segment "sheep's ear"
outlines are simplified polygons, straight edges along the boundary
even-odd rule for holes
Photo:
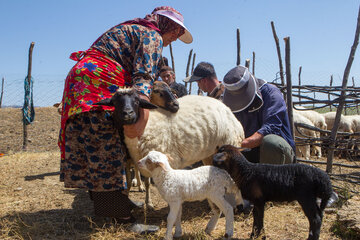
[[[94,105],[100,105],[109,106],[113,106],[113,104],[111,100],[111,98],[106,98],[108,99],[104,99],[98,102],[93,104]]]
[[[140,98],[140,99],[139,103],[140,107],[147,109],[154,109],[158,108],[157,106],[146,100]]]

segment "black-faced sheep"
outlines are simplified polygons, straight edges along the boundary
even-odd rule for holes
[[[170,163],[171,167],[177,169],[186,167],[200,161],[207,165],[211,164],[212,160],[212,155],[216,152],[216,148],[224,144],[230,144],[241,147],[241,143],[244,138],[244,132],[242,126],[228,107],[218,100],[209,97],[192,95],[188,95],[178,99],[179,109],[176,113],[172,113],[163,109],[158,108],[150,111],[149,118],[145,129],[143,135],[137,138],[127,138],[125,135],[125,142],[130,154],[131,158],[136,162],[147,155],[149,151],[154,150],[169,154],[173,159]],[[115,112],[122,112],[123,106],[115,102],[119,101],[113,98],[107,101],[107,104],[115,106]],[[146,204],[151,205],[151,201],[149,189],[149,182],[146,180]]]
[[[139,107],[150,109],[154,109],[158,107],[165,109],[170,112],[174,113],[178,111],[179,105],[171,90],[168,85],[164,82],[160,81],[154,81],[153,91],[150,97],[150,103],[140,98],[135,92],[132,88],[121,88],[115,93],[111,99],[106,99],[94,104],[97,105],[111,105],[115,106],[115,109],[123,109],[120,111],[114,111],[113,115],[114,121],[115,126],[118,130],[121,140],[124,141],[125,137],[123,133],[123,124],[131,124],[136,122],[138,118],[139,114]],[[142,184],[138,169],[133,160],[131,159],[127,149],[128,160],[126,166],[126,175],[128,186],[128,191],[130,191],[132,185],[131,180],[130,170],[133,165],[135,169],[136,184],[141,192],[145,190]]]
[[[309,231],[308,240],[314,240],[319,238],[323,215],[323,211],[327,204],[333,192],[331,183],[329,177],[324,171],[308,165],[302,164],[270,165],[272,164],[255,164],[248,161],[242,154],[238,148],[230,145],[226,145],[219,148],[218,153],[214,155],[213,161],[213,165],[226,170],[233,179],[239,188],[244,199],[247,199],[254,204],[253,215],[254,222],[251,237],[258,237],[263,232],[264,207],[265,203],[269,201],[279,202],[292,201],[297,200],[301,206],[310,224]],[[317,198],[322,199],[319,207],[317,203]]]
[[[197,201],[207,199],[212,210],[213,214],[206,227],[206,233],[210,234],[215,227],[222,211],[226,219],[225,239],[231,238],[233,234],[233,224],[234,218],[233,211],[233,207],[225,200],[224,195],[229,192],[236,195],[236,203],[239,204],[243,202],[239,189],[226,171],[213,166],[203,166],[190,170],[174,170],[169,164],[168,157],[163,153],[156,151],[150,151],[146,156],[137,163],[140,170],[145,175],[152,178],[160,194],[169,205],[170,209],[167,219],[167,227],[165,239],[172,239],[172,229],[175,223],[175,232],[174,237],[179,237],[182,235],[181,222],[182,202],[187,201]]]

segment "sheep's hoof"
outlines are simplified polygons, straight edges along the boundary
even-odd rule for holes
[[[147,203],[146,206],[147,210],[151,210],[151,211],[155,210],[154,205],[151,203]]]
[[[212,230],[208,228],[207,228],[205,229],[205,233],[209,235],[210,237]]]
[[[182,231],[180,230],[181,231],[176,232],[178,231],[175,231],[174,236],[176,238],[178,238],[182,236]]]
[[[145,192],[145,188],[141,185],[139,185],[138,190],[140,192]]]
[[[132,186],[134,187],[138,186],[136,185],[138,184],[136,179],[133,179],[131,183]]]
[[[224,239],[228,240],[226,239],[231,239],[232,238],[232,234],[225,233],[224,238]]]

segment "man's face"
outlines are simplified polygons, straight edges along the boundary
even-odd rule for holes
[[[203,78],[197,81],[198,86],[202,91],[207,92],[207,82],[206,78]]]
[[[175,81],[175,77],[173,72],[171,71],[164,71],[166,72],[162,72],[160,75],[161,79],[169,85]]]

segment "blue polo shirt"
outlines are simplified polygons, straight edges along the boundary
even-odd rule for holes
[[[286,104],[283,98],[281,91],[275,86],[268,83],[264,83],[259,90],[262,96],[263,103],[261,107],[253,112],[253,104],[246,109],[240,112],[234,113],[236,117],[241,123],[244,129],[246,139],[252,135],[257,132],[265,136],[269,134],[274,134],[280,136],[285,139],[294,150],[295,152],[295,144],[292,137],[290,125],[287,110]]]

